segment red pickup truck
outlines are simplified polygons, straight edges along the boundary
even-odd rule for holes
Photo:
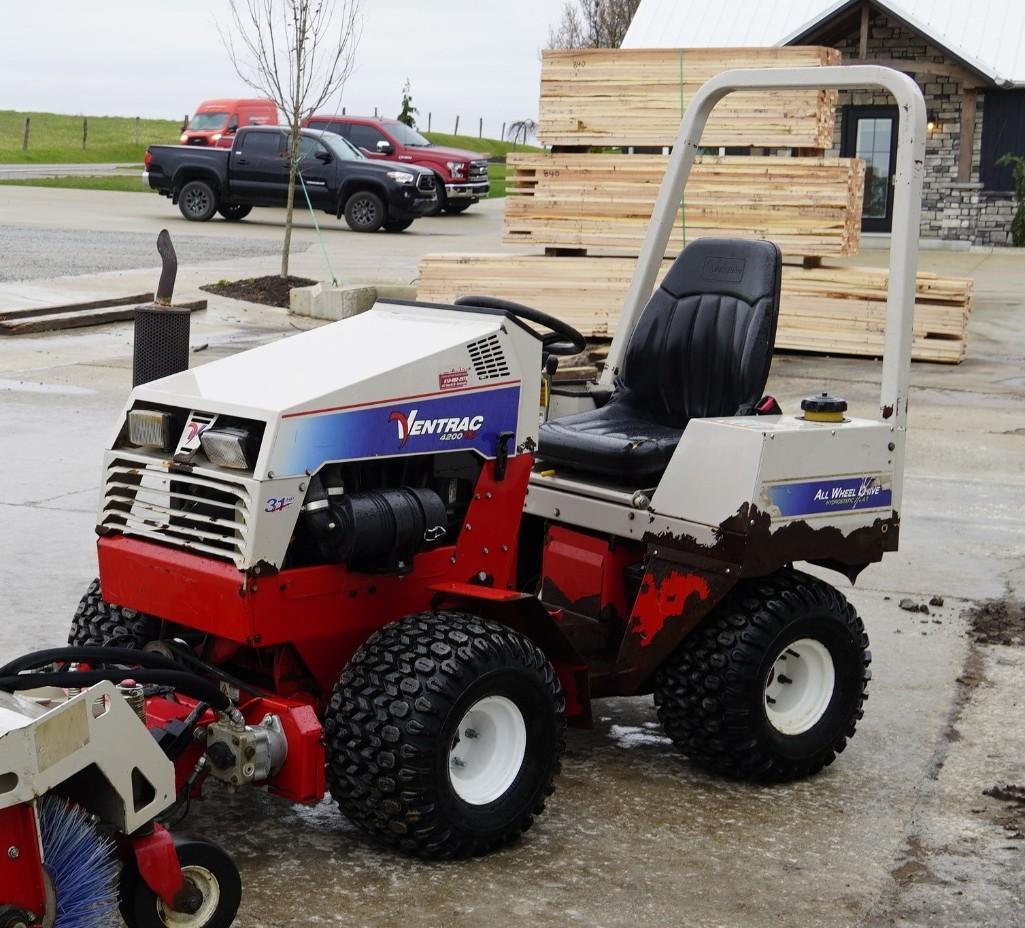
[[[436,146],[415,130],[396,120],[334,115],[313,115],[304,122],[305,127],[337,133],[364,151],[369,157],[409,163],[431,170],[437,178],[437,204],[429,215],[435,215],[443,210],[450,213],[460,213],[489,194],[488,162],[485,155],[465,150]]]

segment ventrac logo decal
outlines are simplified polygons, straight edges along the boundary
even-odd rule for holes
[[[417,409],[413,409],[406,413],[394,411],[389,414],[388,421],[396,423],[399,448],[405,448],[411,437],[432,435],[437,436],[442,441],[456,441],[474,438],[484,424],[484,415],[453,417],[419,418]]]

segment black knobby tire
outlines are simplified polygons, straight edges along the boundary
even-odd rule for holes
[[[450,214],[460,214],[468,209],[473,203],[473,201],[468,199],[461,200],[456,200],[445,202],[444,211]]]
[[[204,181],[194,180],[186,183],[178,193],[178,203],[181,214],[189,221],[204,222],[212,218],[218,207],[216,194],[211,186]]]
[[[397,233],[402,232],[409,228],[415,220],[411,218],[410,219],[398,220],[388,220],[385,224],[385,231],[391,233]]]
[[[79,604],[72,620],[68,641],[71,646],[99,646],[124,647],[140,649],[159,637],[161,625],[160,620],[152,616],[108,603],[103,599],[100,582],[97,578],[91,584]]]
[[[185,877],[204,893],[203,907],[194,915],[176,914],[174,924],[196,928],[230,928],[234,921],[241,901],[242,889],[239,872],[232,858],[217,845],[204,839],[184,836],[174,836],[175,848]],[[140,876],[133,861],[125,867],[122,873],[120,887],[120,911],[128,928],[166,928],[167,923],[161,914],[162,902]]]
[[[386,222],[387,216],[385,206],[380,196],[371,191],[357,191],[349,197],[345,205],[344,214],[346,222],[350,229],[357,232],[378,232]]]
[[[445,181],[439,176],[435,176],[435,182],[436,200],[430,209],[423,214],[427,217],[432,217],[437,216],[445,209],[447,202],[447,197],[445,189]]]
[[[557,675],[544,655],[529,639],[505,626],[465,613],[422,613],[390,624],[375,633],[358,651],[342,673],[326,712],[327,778],[332,793],[345,815],[369,834],[418,857],[440,859],[478,855],[510,843],[530,827],[553,790],[565,738],[564,697]],[[493,801],[471,804],[458,794],[449,769],[462,735],[478,736],[462,729],[469,709],[494,696],[514,704],[526,726],[523,758],[512,782]]]
[[[824,582],[797,570],[785,569],[766,577],[742,582],[672,654],[656,675],[655,700],[662,725],[679,749],[698,764],[721,775],[750,780],[785,781],[815,774],[842,752],[863,714],[871,659],[863,622],[843,594]],[[768,686],[775,683],[775,690],[801,683],[782,676],[786,660],[808,662],[816,653],[827,654],[834,674],[831,690],[823,684],[818,709],[807,714],[804,728],[791,720],[791,732],[772,720]],[[799,642],[812,642],[802,647],[803,657],[787,646]]]
[[[241,221],[251,213],[253,207],[249,205],[234,204],[218,206],[217,212],[226,220],[233,222]]]

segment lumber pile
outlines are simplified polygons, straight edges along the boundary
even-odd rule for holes
[[[418,299],[435,302],[449,302],[464,294],[483,293],[514,300],[556,314],[592,339],[612,338],[635,263],[633,258],[591,257],[555,257],[524,255],[430,255],[421,259]],[[856,356],[879,357],[884,348],[887,269],[840,266],[809,268],[788,265],[784,268],[777,348]],[[968,318],[972,307],[973,280],[918,274],[914,328],[913,357],[918,360],[957,363],[964,359]],[[663,274],[671,262],[663,262]]]
[[[681,241],[710,236],[769,239],[788,254],[808,256],[835,256],[856,254],[859,244],[864,184],[864,164],[860,159],[704,156],[695,162],[666,252],[670,257],[679,252]],[[510,154],[504,242],[519,244],[638,254],[650,221],[652,210],[668,161],[668,155],[550,154]]]
[[[544,50],[542,59],[539,138],[546,146],[664,146],[673,144],[685,109],[699,87],[714,75],[731,68],[805,67],[841,64],[839,50],[810,46],[794,46],[785,48]],[[828,149],[832,146],[837,92],[813,90],[729,94],[712,112],[701,141],[704,146],[781,147]]]

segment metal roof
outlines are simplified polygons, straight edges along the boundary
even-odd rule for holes
[[[642,0],[623,43],[623,48],[668,47],[735,47],[788,45],[838,14],[858,4],[857,0],[740,0]],[[873,7],[890,14],[997,85],[1025,85],[1025,2],[1016,0],[872,0]]]

